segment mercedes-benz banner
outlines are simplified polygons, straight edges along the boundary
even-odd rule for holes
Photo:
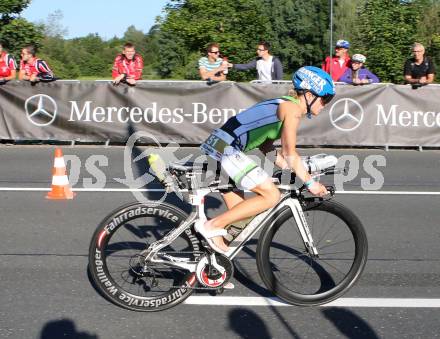
[[[140,82],[135,88],[124,85],[114,86],[109,82],[77,81],[64,81],[31,85],[26,82],[12,81],[0,86],[0,138],[11,140],[45,140],[101,142],[125,142],[135,131],[145,131],[161,143],[197,144],[203,141],[214,128],[219,127],[230,117],[262,100],[286,95],[290,87],[289,83],[279,84],[257,84],[225,82],[209,86],[204,82]],[[336,97],[318,116],[311,119],[303,119],[298,136],[298,145],[397,146],[440,146],[440,86],[430,85],[416,89],[403,85],[379,84],[362,86],[340,85],[336,87]]]

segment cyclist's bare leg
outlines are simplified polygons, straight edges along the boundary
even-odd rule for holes
[[[274,184],[270,178],[268,178],[261,184],[251,190],[258,195],[242,201],[235,205],[230,209],[205,223],[206,229],[210,229],[223,228],[230,224],[256,215],[274,206],[280,200],[280,193],[278,189]],[[211,239],[217,247],[224,251],[228,250],[227,246],[224,242],[223,237],[216,237]]]
[[[223,198],[228,209],[231,209],[236,205],[240,203],[244,200],[244,192],[242,191],[232,191],[222,195]]]

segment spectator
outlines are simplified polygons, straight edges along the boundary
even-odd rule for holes
[[[358,85],[362,85],[374,83],[379,83],[379,78],[374,74],[364,67],[364,64],[366,60],[365,56],[361,54],[354,54],[351,59],[351,65],[339,79],[339,81],[344,82],[348,84]]]
[[[47,82],[56,80],[51,70],[45,61],[36,57],[36,48],[32,45],[28,45],[22,49],[21,54],[22,59],[20,63],[19,80],[27,80],[33,83],[39,82],[40,81]]]
[[[116,85],[122,82],[126,83],[130,85],[136,85],[136,82],[142,78],[143,64],[143,60],[141,56],[135,52],[135,47],[132,43],[128,42],[123,45],[123,51],[121,54],[117,55],[114,61],[112,73],[113,83]]]
[[[199,72],[201,79],[206,80],[209,82],[214,81],[222,81],[226,80],[227,65],[224,64],[223,61],[219,56],[220,52],[218,43],[212,43],[207,46],[207,57],[200,58],[198,62],[199,66]]]
[[[417,42],[412,45],[413,58],[408,59],[405,63],[404,68],[404,74],[406,83],[411,84],[415,87],[419,87],[433,82],[435,73],[435,67],[431,59],[425,56],[425,49],[423,45]]]
[[[16,73],[17,65],[15,59],[9,54],[7,52],[3,50],[3,45],[4,44],[0,43],[0,84],[2,84],[6,82],[7,81],[12,80],[16,78]]]
[[[350,45],[348,41],[342,40],[338,40],[336,43],[335,52],[335,56],[333,57],[328,56],[322,65],[322,69],[328,73],[331,74],[333,81],[339,81],[340,78],[350,66],[351,61],[348,52]]]
[[[283,70],[281,61],[276,57],[270,54],[270,42],[263,41],[258,43],[257,50],[257,58],[246,64],[229,64],[229,66],[239,71],[252,69],[256,69],[258,74],[258,80],[263,81],[282,80],[283,76]]]

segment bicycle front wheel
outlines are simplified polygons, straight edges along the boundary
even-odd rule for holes
[[[152,204],[133,203],[122,207],[113,212],[102,221],[93,235],[89,251],[89,270],[95,286],[102,295],[115,304],[127,309],[139,311],[159,311],[176,305],[188,297],[192,292],[196,282],[196,276],[183,268],[158,263],[146,262],[144,252],[151,243],[161,239],[188,218],[187,214],[176,207],[166,203]],[[161,255],[180,259],[195,262],[200,254],[200,244],[192,229],[188,229],[160,251]]]
[[[272,223],[268,224],[262,232],[257,249],[257,262],[260,275],[267,288],[288,303],[304,306],[320,305],[331,301],[341,296],[352,286],[362,273],[367,259],[368,246],[365,231],[360,221],[352,212],[342,205],[335,202],[326,201],[317,203],[309,203],[304,212],[312,235],[313,240],[318,252],[318,256],[311,255],[305,246],[290,208],[284,209]]]

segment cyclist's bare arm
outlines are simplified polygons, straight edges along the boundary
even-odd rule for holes
[[[287,168],[292,169],[303,182],[309,182],[313,179],[304,166],[300,156],[296,150],[296,136],[300,121],[301,115],[301,110],[299,106],[294,104],[291,102],[285,102],[279,105],[278,112],[279,117],[283,122],[281,137],[281,155],[287,164]],[[315,182],[312,186],[308,187],[309,191],[314,194],[322,196],[328,193],[325,187],[319,183]]]
[[[299,106],[287,101],[279,105],[278,112],[278,117],[283,123],[281,138],[281,156],[287,165],[287,168],[293,170],[300,179],[305,182],[312,179],[310,175],[304,167],[300,157],[296,150],[296,138],[301,116],[301,109]]]
[[[276,152],[275,155],[275,165],[282,169],[287,169],[289,168],[287,163],[281,153],[282,152],[277,151],[274,145],[274,140],[266,140],[261,146],[260,144],[259,150],[265,155],[272,152]]]

